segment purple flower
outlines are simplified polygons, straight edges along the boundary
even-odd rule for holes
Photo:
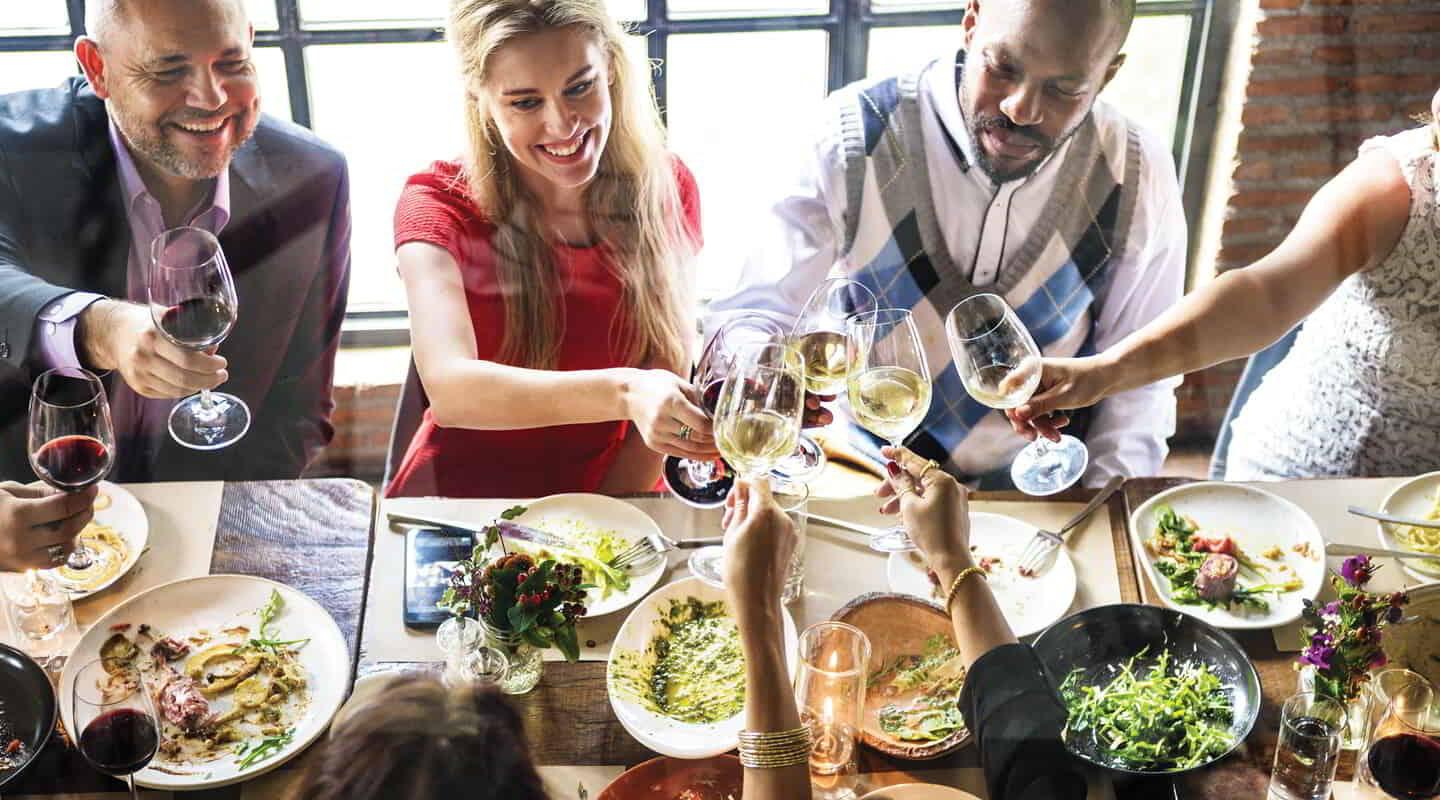
[[[1334,657],[1336,650],[1333,646],[1322,646],[1312,645],[1301,654],[1300,661],[1313,666],[1320,670],[1330,670],[1330,659]]]
[[[1357,555],[1346,558],[1341,567],[1341,575],[1351,586],[1359,588],[1369,581],[1373,573],[1373,569],[1370,558],[1364,555]]]
[[[1385,653],[1381,650],[1377,649],[1377,650],[1372,657],[1369,665],[1371,669],[1383,667],[1388,663],[1388,659]]]
[[[1386,615],[1386,621],[1391,624],[1397,623],[1402,619],[1403,613],[1403,608],[1400,606],[1390,606]]]
[[[1341,608],[1341,602],[1337,600],[1325,605],[1322,610],[1322,616],[1338,616]]]
[[[1333,646],[1334,642],[1333,636],[1328,633],[1322,632],[1317,632],[1311,636],[1311,647],[1316,648]]]

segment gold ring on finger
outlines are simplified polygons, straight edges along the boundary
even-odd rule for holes
[[[52,565],[59,566],[65,559],[65,548],[61,545],[57,544],[46,547],[46,552]]]
[[[929,472],[933,470],[940,469],[940,465],[935,459],[929,459],[920,473],[917,480],[924,481]]]
[[[682,423],[679,432],[679,439],[683,441],[688,441],[693,431],[693,429],[689,425]]]

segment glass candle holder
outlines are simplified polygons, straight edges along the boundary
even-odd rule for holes
[[[24,573],[12,573],[0,575],[0,592],[3,592],[7,616],[17,645],[47,670],[57,670],[63,667],[65,648],[65,633],[76,625],[70,595],[51,574],[31,570]]]
[[[871,645],[864,633],[851,625],[837,622],[821,622],[806,629],[799,640],[795,693],[802,723],[811,729],[813,740],[810,761],[812,785],[816,798],[835,800],[854,797],[857,780],[857,754],[863,719]]]

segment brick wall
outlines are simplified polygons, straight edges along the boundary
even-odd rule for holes
[[[1219,271],[1249,264],[1274,248],[1291,229],[1313,192],[1354,158],[1359,143],[1371,136],[1413,127],[1412,115],[1428,109],[1431,97],[1440,84],[1440,0],[1244,0],[1258,5],[1251,29],[1236,31],[1235,46],[1249,55],[1247,69],[1232,69],[1227,79],[1245,81],[1238,110],[1240,127],[1228,186],[1212,187],[1210,202],[1226,202],[1214,267]],[[1243,363],[1233,362],[1189,377],[1181,391],[1177,440],[1212,441]]]

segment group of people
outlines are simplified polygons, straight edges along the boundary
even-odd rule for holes
[[[409,303],[414,360],[428,405],[386,494],[526,497],[569,491],[620,493],[655,488],[664,456],[717,458],[711,423],[689,378],[695,335],[742,311],[792,320],[815,287],[836,273],[863,283],[883,306],[911,309],[933,370],[935,403],[905,452],[881,452],[880,441],[849,424],[852,445],[906,467],[882,487],[942,579],[965,571],[964,485],[997,486],[1024,440],[1070,428],[1092,453],[1085,483],[1159,472],[1174,426],[1178,375],[1261,350],[1303,322],[1292,349],[1253,394],[1235,424],[1226,478],[1242,479],[1418,473],[1440,467],[1440,359],[1433,358],[1440,335],[1440,121],[1374,140],[1313,199],[1283,245],[1251,266],[1230,271],[1183,299],[1188,231],[1169,147],[1097,97],[1121,68],[1135,0],[970,0],[953,55],[834,92],[795,171],[762,211],[738,289],[696,317],[691,270],[702,244],[701,187],[669,150],[647,75],[626,58],[625,33],[598,0],[452,0],[447,34],[462,69],[467,147],[408,179],[395,210],[395,253]],[[241,0],[90,0],[75,55],[83,73],[60,87],[0,96],[0,479],[0,569],[53,566],[89,518],[91,493],[62,495],[27,486],[26,407],[34,377],[54,367],[81,366],[105,376],[117,436],[115,481],[295,478],[333,437],[331,383],[350,274],[350,212],[345,157],[306,130],[262,113],[250,26]],[[1015,752],[1049,746],[1059,711],[1028,654],[1016,648],[981,580],[957,581],[950,606],[975,687],[995,672],[1026,685],[1002,708],[969,694],[967,716],[979,739],[994,797],[1067,796],[1042,770],[1006,771]],[[187,225],[218,235],[234,273],[241,309],[233,331],[217,350],[186,351],[159,334],[148,310],[145,277],[154,236]],[[1039,391],[1004,418],[969,398],[950,363],[943,326],[947,310],[980,291],[1002,295],[1045,352]],[[772,616],[786,528],[763,486],[742,484],[732,499],[728,565],[748,565],[732,591],[752,665],[773,665],[779,636]],[[254,427],[239,444],[215,454],[180,448],[164,432],[171,400],[222,384],[253,410]],[[417,685],[408,690],[423,720],[451,720],[446,747],[518,737],[518,724],[487,699]],[[750,725],[762,730],[798,725],[778,668],[751,669],[750,682]],[[496,797],[540,796],[520,743],[490,760],[452,759],[445,771],[499,769],[517,781]],[[310,797],[365,783],[381,762],[341,756],[312,776]],[[797,797],[804,771],[747,774],[756,797]],[[985,733],[988,714],[1022,715],[1037,745]],[[378,735],[380,715],[337,724],[337,737]],[[829,398],[810,398],[812,421],[830,421]],[[432,757],[385,761],[418,772]]]

